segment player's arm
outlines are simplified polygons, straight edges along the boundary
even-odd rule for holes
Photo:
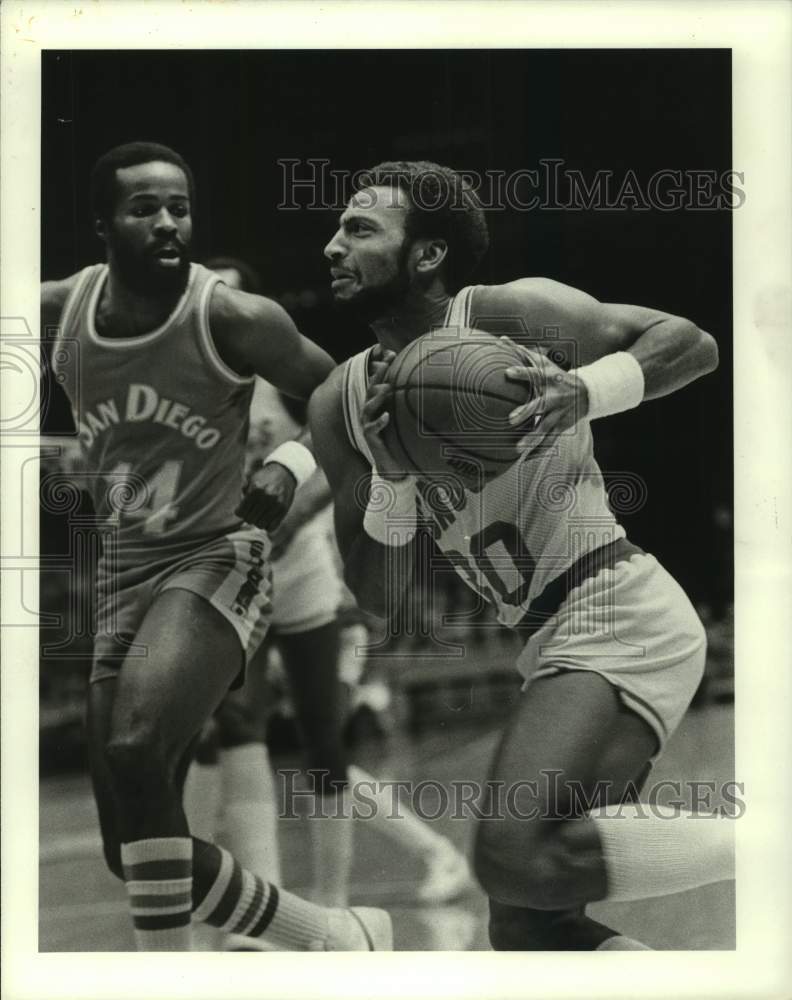
[[[413,547],[411,543],[395,548],[379,543],[367,533],[364,526],[364,504],[368,501],[373,471],[364,457],[349,443],[341,403],[341,378],[334,374],[313,396],[309,405],[309,421],[318,460],[324,469],[333,495],[336,537],[344,564],[344,579],[362,609],[381,618],[387,618],[395,611],[412,565]]]
[[[272,300],[228,288],[221,282],[215,286],[209,307],[210,334],[223,362],[240,375],[259,375],[284,393],[306,401],[316,387],[326,379],[335,364],[329,355],[309,339],[301,335],[285,310]],[[269,456],[265,464],[249,477],[243,497],[235,512],[246,522],[273,531],[282,523],[293,501],[296,488],[308,481],[315,468],[310,441],[307,436],[299,441],[285,443]]]
[[[639,363],[644,376],[644,399],[654,399],[671,393],[715,369],[718,363],[718,349],[714,338],[688,319],[647,307],[600,302],[585,292],[546,278],[525,278],[490,290],[497,301],[498,314],[522,316],[531,329],[558,328],[562,340],[571,340],[576,344],[577,357],[572,359],[577,366],[587,365],[609,354],[622,351],[630,353]],[[540,334],[537,346],[553,346],[554,340],[544,341]],[[486,311],[486,290],[482,289],[482,306]]]
[[[525,335],[513,337],[527,348],[552,348],[569,341],[574,345],[573,370],[565,371],[548,358],[533,352],[526,367],[517,366],[507,372],[508,377],[528,383],[532,390],[528,401],[509,416],[515,426],[538,418],[538,434],[559,433],[586,416],[593,419],[630,409],[645,400],[661,397],[677,390],[717,367],[719,353],[714,338],[689,320],[646,307],[603,303],[581,291],[545,278],[527,278],[490,289],[483,289],[477,303],[481,314],[522,319],[527,329]],[[544,338],[543,331],[550,328],[560,332],[560,339]],[[536,442],[536,434],[521,441],[519,447]]]
[[[213,292],[209,309],[211,335],[223,361],[241,376],[259,375],[285,394],[307,401],[311,394],[327,377],[335,366],[331,357],[314,342],[300,334],[291,317],[278,303],[263,297],[228,288],[220,282]]]

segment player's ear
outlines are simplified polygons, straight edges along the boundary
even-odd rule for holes
[[[106,241],[107,229],[105,221],[99,217],[94,220],[94,229],[99,238],[104,242]]]
[[[446,241],[442,239],[433,239],[431,240],[422,241],[422,247],[420,255],[416,263],[416,269],[418,272],[427,273],[431,271],[436,271],[446,258],[448,251],[448,247]]]

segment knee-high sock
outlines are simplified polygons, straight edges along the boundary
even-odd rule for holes
[[[609,806],[590,814],[600,838],[607,876],[608,889],[606,899],[616,901],[627,901],[675,893],[711,883],[734,878],[734,819],[711,814],[701,814],[638,804],[633,805]]]
[[[353,828],[346,789],[333,796],[325,796],[317,801],[316,815],[310,815],[307,819],[311,836],[313,863],[313,901],[326,906],[345,907],[348,902],[350,873],[353,859]]]
[[[226,850],[204,842],[194,841],[195,885],[193,919],[206,922],[226,932],[257,938],[262,937],[276,947],[288,950],[309,950],[314,943],[325,939],[330,932],[329,918],[332,911],[308,902],[265,881],[240,865]]]
[[[192,863],[192,840],[188,837],[166,837],[141,840],[121,844],[121,854],[125,882],[129,898],[137,947],[141,951],[191,951]]]
[[[277,837],[278,806],[271,764],[266,746],[262,743],[250,743],[220,750],[220,766],[223,800],[222,821],[218,837],[220,841],[241,864],[269,882],[280,883],[281,877]]]
[[[434,830],[428,822],[424,822],[415,815],[404,802],[394,802],[394,789],[385,785],[356,765],[350,765],[348,769],[350,784],[364,783],[361,792],[367,802],[374,800],[376,809],[370,820],[373,828],[411,854],[424,857],[448,845],[448,839]]]

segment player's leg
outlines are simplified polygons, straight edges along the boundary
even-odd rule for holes
[[[489,935],[494,950],[536,951],[597,950],[646,950],[646,946],[622,935],[617,931],[590,918],[585,912],[585,907],[575,907],[554,911],[512,906],[489,898]],[[623,801],[630,801],[637,797],[651,768],[646,766],[643,777],[625,787]],[[614,785],[605,791],[605,798],[615,801],[620,789]]]
[[[190,914],[223,930],[268,936],[279,946],[300,950],[340,947],[367,950],[372,936],[388,944],[388,917],[379,911],[359,913],[329,911],[285,893],[240,866],[228,852],[212,844],[190,838],[181,805],[181,789],[178,784],[179,765],[193,735],[216,706],[243,663],[239,637],[226,618],[199,595],[174,588],[159,595],[144,618],[136,639],[149,650],[148,664],[128,660],[120,672],[109,737],[105,752],[117,803],[124,875],[130,895],[139,946],[145,949],[188,949],[184,928],[189,929]]]
[[[218,753],[217,727],[213,718],[203,728],[185,780],[182,801],[191,836],[210,842],[217,842],[222,805],[222,793]],[[193,950],[211,952],[221,950],[222,935],[206,923],[195,923],[192,928]]]
[[[219,740],[218,769],[222,792],[222,810],[217,839],[241,865],[268,881],[277,884],[281,882],[281,872],[277,831],[278,805],[273,771],[264,735],[268,698],[261,696],[259,689],[265,681],[268,648],[263,644],[249,663],[246,682],[240,689],[229,693],[216,715]],[[265,944],[239,935],[228,935],[223,945],[225,950],[260,950]]]
[[[190,830],[192,834],[205,840],[215,840],[221,811],[221,786],[219,770],[217,725],[213,719],[203,727],[194,756],[190,764],[184,787],[183,806]]]
[[[527,850],[549,851],[563,819],[585,809],[587,801],[600,794],[620,802],[632,782],[638,782],[657,746],[657,738],[646,722],[623,707],[613,687],[595,674],[569,673],[534,681],[524,693],[501,742],[490,772],[493,790],[488,793],[476,842],[475,871],[490,899],[490,941],[496,950],[595,950],[619,933],[586,917],[583,905],[593,896],[549,901],[528,890],[541,859],[513,857],[519,840]],[[607,738],[618,746],[614,761],[601,760],[598,750]],[[520,890],[504,890],[501,879],[506,868],[520,884]],[[511,851],[507,859],[492,859],[495,850]]]
[[[114,801],[116,830],[120,839],[124,878],[128,886],[139,948],[156,950],[188,948],[192,897],[192,844],[181,801],[180,772],[189,746],[242,666],[241,646],[235,631],[205,599],[186,590],[172,589],[161,593],[151,604],[136,635],[136,642],[146,650],[145,657],[127,657],[119,673],[102,751],[102,772],[108,777]]]
[[[277,640],[289,684],[304,749],[304,762],[312,780],[312,789],[317,797],[317,807],[309,817],[313,858],[314,881],[312,896],[318,902],[332,906],[346,906],[353,853],[353,829],[346,796],[348,773],[347,757],[343,736],[344,704],[343,689],[338,677],[339,627],[334,619],[324,625],[304,631],[279,634]]]
[[[248,680],[240,689],[229,693],[217,713],[219,741],[219,763],[223,797],[222,816],[219,839],[241,863],[273,882],[280,882],[280,867],[277,838],[277,822],[278,808],[272,767],[264,737],[265,721],[264,707],[256,703],[253,694],[254,675],[265,669],[266,649],[262,648],[252,659],[248,669]]]
[[[105,859],[110,871],[118,877],[123,879],[121,860],[121,840],[119,829],[117,802],[112,772],[107,762],[105,751],[111,732],[111,723],[116,694],[116,677],[107,676],[99,682],[89,684],[87,703],[87,744],[89,764],[94,796],[96,802]],[[193,753],[193,744],[189,744],[176,769],[175,783],[177,787],[184,787]]]
[[[506,906],[552,911],[576,908],[594,900],[636,898],[664,891],[677,891],[707,882],[713,868],[691,842],[692,859],[681,857],[675,842],[693,829],[682,820],[671,822],[636,816],[634,806],[619,806],[626,818],[607,821],[620,826],[617,835],[629,860],[610,850],[602,837],[602,821],[592,816],[592,807],[605,801],[619,802],[630,783],[636,781],[657,747],[657,736],[645,720],[624,706],[614,686],[593,672],[571,671],[533,681],[524,694],[498,750],[490,776],[509,792],[504,818],[484,818],[479,828],[476,847],[476,872],[489,897]],[[710,849],[723,858],[724,821],[714,819],[709,827]],[[629,895],[622,890],[625,879],[633,879]]]
[[[406,853],[420,859],[424,869],[424,874],[416,891],[417,900],[428,905],[440,905],[459,895],[473,884],[470,868],[465,857],[448,838],[435,829],[430,822],[420,820],[403,800],[398,807],[398,818],[394,819],[393,789],[388,783],[377,779],[357,764],[350,764],[348,773],[351,785],[365,789],[366,800],[375,807],[367,823],[370,827]],[[343,614],[346,625],[341,627],[341,644],[338,672],[344,686],[353,689],[360,683],[366,665],[368,631],[354,605],[349,605]]]

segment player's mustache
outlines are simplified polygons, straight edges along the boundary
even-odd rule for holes
[[[150,252],[155,253],[164,249],[175,249],[183,253],[186,249],[186,245],[182,240],[177,237],[173,237],[165,240],[161,240],[151,244],[149,248]]]

